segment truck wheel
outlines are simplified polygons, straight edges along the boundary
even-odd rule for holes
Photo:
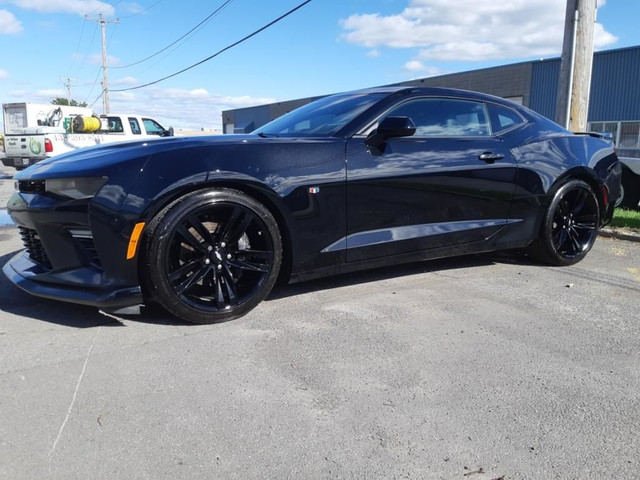
[[[161,211],[150,223],[146,251],[147,282],[152,295],[166,310],[187,321],[204,324],[234,319],[242,316],[258,305],[271,290],[278,276],[282,259],[282,244],[277,222],[267,208],[247,194],[231,189],[214,189],[193,192],[178,199]]]
[[[619,196],[616,206],[629,209],[638,209],[640,201],[640,177],[634,174],[625,168],[624,167],[622,175],[620,198]]]

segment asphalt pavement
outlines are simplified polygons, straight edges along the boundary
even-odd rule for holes
[[[259,307],[240,320],[209,326],[187,325],[160,311],[113,315],[92,308],[33,298],[0,277],[0,479],[344,479],[638,479],[640,438],[640,243],[600,237],[589,257],[575,266],[560,268],[541,266],[516,253],[481,255],[388,268],[277,288]],[[21,247],[16,229],[0,226],[0,263],[5,264]],[[5,203],[12,188],[11,169],[0,170],[0,198]]]

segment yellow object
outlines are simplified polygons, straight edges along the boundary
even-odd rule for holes
[[[141,222],[136,224],[133,230],[129,243],[127,253],[127,260],[132,259],[136,254],[138,242],[144,228],[146,222]]]
[[[97,131],[101,128],[101,122],[99,118],[95,117],[89,117],[75,116],[72,121],[73,133],[89,133]]]

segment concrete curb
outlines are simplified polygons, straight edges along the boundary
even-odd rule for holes
[[[627,241],[640,242],[640,232],[627,229],[621,229],[617,228],[605,227],[599,231],[599,235],[605,237],[618,239]]]

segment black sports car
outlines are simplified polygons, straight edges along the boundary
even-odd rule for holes
[[[169,138],[85,149],[37,164],[15,175],[18,190],[7,205],[11,216],[18,226],[26,248],[4,266],[4,272],[17,286],[35,295],[111,309],[153,301],[187,321],[206,323],[236,318],[253,309],[269,292],[278,278],[295,281],[383,265],[501,249],[528,247],[535,258],[554,265],[569,265],[583,259],[594,243],[599,228],[610,220],[619,191],[621,168],[610,142],[594,134],[573,134],[526,108],[493,96],[449,89],[394,87],[351,92],[323,98],[277,119],[249,135]]]

